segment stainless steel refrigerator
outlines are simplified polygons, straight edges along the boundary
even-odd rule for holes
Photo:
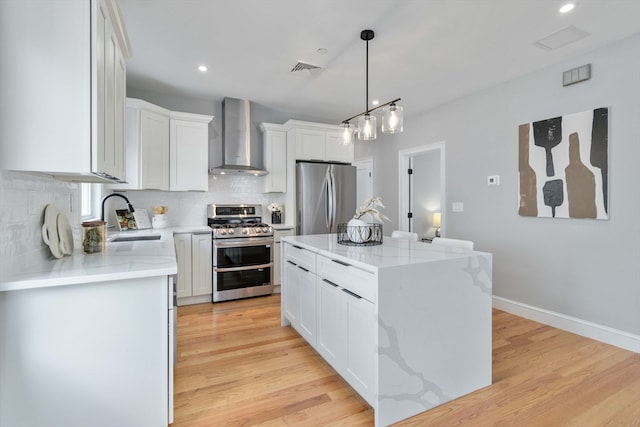
[[[298,162],[296,166],[296,182],[297,190],[296,194],[297,234],[302,235],[336,233],[338,224],[347,222],[353,217],[356,207],[356,167],[349,165],[314,162]]]

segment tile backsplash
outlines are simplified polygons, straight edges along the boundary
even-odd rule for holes
[[[47,204],[54,204],[59,210],[67,215],[78,243],[81,231],[80,220],[80,190],[78,184],[65,182],[42,176],[5,171],[0,171],[0,280],[18,272],[35,268],[51,257],[49,250],[42,240],[41,231],[44,209]],[[270,222],[270,213],[266,208],[272,201],[284,205],[285,195],[280,193],[263,193],[265,177],[245,176],[209,176],[209,192],[183,192],[131,191],[123,192],[135,208],[144,208],[153,217],[152,206],[159,205],[168,206],[167,218],[170,227],[179,226],[206,225],[207,221],[206,204],[239,203],[262,204],[264,222]],[[105,207],[108,213],[107,218],[111,224],[115,223],[114,209],[126,208],[124,201],[117,197],[108,199]]]
[[[0,278],[7,277],[17,272],[31,269],[51,257],[48,247],[43,243],[41,231],[44,211],[47,204],[53,204],[63,213],[67,215],[68,220],[74,229],[74,234],[79,232],[79,185],[56,180],[47,177],[7,171],[0,171]]]

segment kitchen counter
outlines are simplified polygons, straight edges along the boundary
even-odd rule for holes
[[[174,233],[202,232],[211,232],[210,228],[206,226],[184,226],[161,229],[154,229],[119,232],[109,232],[105,251],[99,253],[89,254],[82,253],[81,244],[76,241],[73,255],[64,257],[60,259],[50,259],[40,264],[29,271],[19,273],[12,276],[0,283],[0,292],[69,285],[84,283],[172,275],[177,273],[177,267],[173,236]],[[161,234],[161,240],[117,242],[109,241],[117,236],[133,236],[147,234]]]
[[[372,246],[354,246],[338,244],[336,234],[289,236],[282,239],[293,244],[300,244],[309,248],[315,252],[324,255],[339,258],[355,266],[374,273],[383,268],[389,268],[415,264],[431,263],[439,261],[467,258],[469,254],[490,255],[486,253],[439,246],[402,239],[395,239],[387,236],[383,237],[383,244]]]
[[[427,243],[384,237],[381,246],[354,246],[337,244],[337,234],[323,235],[289,236],[283,238],[282,325],[290,325],[373,407],[376,427],[390,425],[491,384],[492,344],[492,254],[438,246]]]

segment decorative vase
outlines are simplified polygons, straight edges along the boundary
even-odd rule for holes
[[[352,242],[359,243],[366,243],[371,239],[372,233],[371,226],[370,228],[369,224],[362,220],[353,218],[347,224],[347,234],[349,238]]]
[[[165,214],[155,214],[152,220],[152,227],[155,229],[160,229],[165,228],[169,225],[168,224]]]
[[[281,224],[282,222],[282,212],[272,212],[271,216],[272,224]]]

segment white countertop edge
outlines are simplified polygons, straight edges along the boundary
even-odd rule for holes
[[[162,229],[151,229],[124,231],[108,231],[107,248],[103,253],[87,255],[82,253],[81,244],[76,243],[73,255],[57,259],[51,258],[35,265],[31,271],[24,271],[0,280],[0,292],[101,282],[113,280],[121,280],[177,274],[177,263],[173,235],[181,233],[211,234],[211,228],[207,226],[181,226]],[[109,241],[117,236],[132,236],[141,234],[158,234],[162,236],[160,240],[154,241],[119,242]]]
[[[362,246],[341,245],[337,243],[337,234],[332,234],[318,235],[286,236],[282,237],[282,241],[299,245],[318,254],[343,260],[348,263],[363,270],[376,273],[383,268],[391,268],[403,265],[417,264],[464,258],[472,256],[484,256],[493,257],[490,253],[438,246],[434,246],[430,243],[409,241],[384,236],[382,245]],[[355,257],[360,256],[361,260]]]

